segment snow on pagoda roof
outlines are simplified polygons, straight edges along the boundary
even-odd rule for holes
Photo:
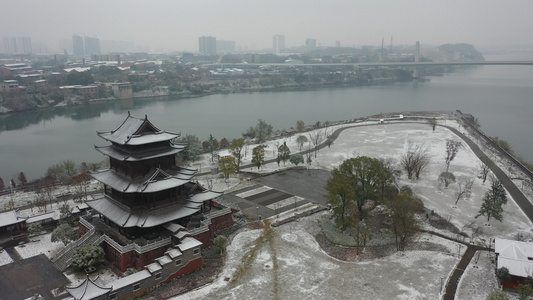
[[[143,178],[139,177],[140,178],[131,179],[115,172],[114,170],[110,169],[92,173],[92,177],[116,190],[118,190],[124,193],[150,193],[169,189],[183,185],[189,182],[194,175],[196,171],[187,169],[173,170],[164,171],[158,168],[153,170]]]
[[[180,133],[174,133],[162,131],[153,125],[147,118],[147,116],[143,119],[133,117],[128,114],[128,116],[122,124],[115,130],[108,132],[96,132],[99,136],[108,141],[122,145],[140,145],[170,140],[179,137]]]
[[[139,161],[154,158],[176,154],[182,151],[186,147],[182,145],[171,145],[167,148],[163,149],[156,149],[155,151],[141,152],[130,152],[122,151],[112,146],[103,146],[101,147],[95,146],[96,150],[105,155],[120,161]]]
[[[182,252],[202,245],[203,243],[192,237],[185,237],[187,238],[183,239],[179,245],[177,245]]]
[[[133,212],[128,210],[101,194],[100,194],[98,199],[96,195],[93,200],[85,201],[88,205],[113,222],[122,227],[134,227],[149,228],[189,216],[199,211],[199,209],[195,209],[178,205],[168,206],[163,209],[149,211],[151,210],[141,210]]]
[[[93,282],[88,275],[85,280],[77,286],[71,287],[66,288],[69,293],[77,300],[92,299],[105,294],[112,290],[111,286],[109,288],[101,286],[95,283],[96,279]]]

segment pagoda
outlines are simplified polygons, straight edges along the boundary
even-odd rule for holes
[[[92,210],[88,216],[80,219],[80,236],[90,232],[100,238],[95,242],[100,242],[105,251],[107,260],[122,272],[131,267],[141,269],[166,253],[170,250],[184,248],[184,243],[201,247],[211,246],[215,231],[234,225],[230,209],[218,203],[217,199],[222,193],[207,190],[193,180],[196,170],[176,166],[176,154],[186,150],[186,146],[172,143],[180,134],[160,130],[150,122],[146,115],[144,119],[131,116],[128,111],[127,119],[116,129],[108,132],[97,132],[98,136],[111,143],[107,146],[95,146],[96,150],[109,158],[109,168],[90,173],[92,177],[103,184],[103,193],[92,196],[86,203]],[[201,256],[196,262],[188,269],[201,267]]]

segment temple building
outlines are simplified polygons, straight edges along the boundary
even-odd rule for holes
[[[108,261],[117,269],[123,272],[130,268],[145,270],[150,266],[150,270],[157,269],[170,262],[174,268],[166,270],[161,282],[198,270],[202,266],[201,248],[210,246],[216,231],[233,225],[232,211],[217,202],[222,193],[207,190],[192,179],[197,171],[176,166],[176,154],[186,150],[186,146],[172,143],[181,135],[159,129],[146,118],[135,118],[128,113],[127,119],[117,129],[107,132],[98,132],[99,136],[112,144],[105,146],[95,146],[96,150],[109,158],[109,167],[90,174],[104,185],[103,193],[92,196],[86,203],[90,208],[86,216],[80,218],[80,238],[75,246],[85,243],[100,244],[104,249]],[[70,264],[67,258],[62,258],[60,254],[54,263],[61,269],[65,269]]]

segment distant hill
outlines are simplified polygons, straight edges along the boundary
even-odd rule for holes
[[[485,60],[482,54],[476,50],[474,46],[469,44],[463,43],[457,44],[445,44],[438,47],[439,52],[443,53],[451,59],[458,60],[466,60],[483,61]]]

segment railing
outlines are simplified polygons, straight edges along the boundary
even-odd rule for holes
[[[94,227],[90,230],[84,235],[77,240],[69,244],[58,252],[54,260],[54,262],[58,260],[64,255],[87,240],[88,239],[95,233],[95,229]]]
[[[167,245],[171,244],[171,237],[166,238],[143,246],[139,246],[138,244],[134,243],[129,244],[125,246],[123,246],[107,235],[103,234],[102,242],[104,241],[121,253],[126,253],[131,251],[135,251],[139,253],[144,253],[161,247]]]

